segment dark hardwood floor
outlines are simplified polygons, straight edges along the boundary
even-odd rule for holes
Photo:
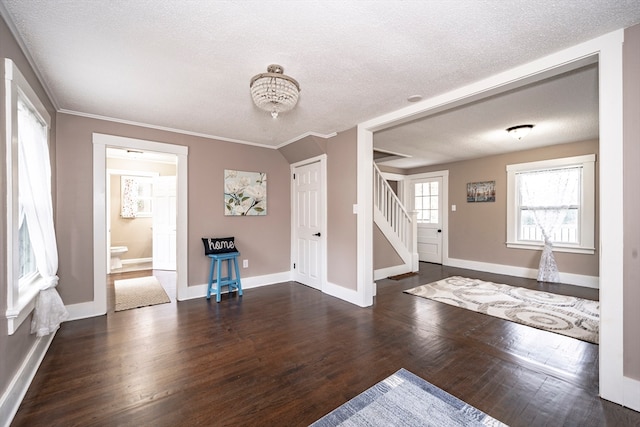
[[[12,424],[19,426],[305,426],[401,368],[406,369],[511,426],[640,426],[640,414],[598,398],[598,346],[403,293],[402,290],[454,275],[470,277],[597,299],[598,291],[563,285],[539,285],[534,281],[421,263],[420,274],[400,281],[380,280],[374,306],[363,309],[292,282],[245,290],[243,298],[225,296],[219,304],[204,298],[119,312],[110,312],[105,316],[65,323],[59,330]]]

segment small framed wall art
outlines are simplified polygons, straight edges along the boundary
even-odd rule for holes
[[[467,202],[495,202],[495,181],[486,181],[482,182],[477,182],[467,183]]]
[[[262,172],[248,172],[233,170],[224,170],[224,206],[226,216],[263,216],[267,214],[267,182],[266,173]]]

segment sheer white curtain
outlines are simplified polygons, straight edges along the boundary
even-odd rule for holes
[[[58,329],[61,322],[67,319],[69,315],[56,289],[57,284],[58,254],[53,219],[53,211],[51,193],[51,173],[49,153],[46,134],[47,129],[20,99],[18,103],[19,153],[18,163],[19,175],[19,194],[20,204],[29,228],[31,244],[35,256],[37,269],[43,280],[37,299],[31,326],[31,333],[35,333],[39,337],[50,334]]]
[[[559,282],[560,280],[557,266],[553,252],[552,240],[556,231],[561,227],[570,214],[571,207],[579,204],[581,167],[568,168],[527,172],[518,175],[520,194],[520,207],[526,207],[526,213],[531,215],[536,225],[541,232],[544,242],[544,248],[541,255],[537,281]]]

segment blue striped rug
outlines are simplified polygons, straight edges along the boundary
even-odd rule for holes
[[[348,426],[394,426],[403,427],[426,426],[442,427],[457,426],[463,427],[478,426],[506,427],[506,425],[404,369],[399,371],[375,385],[331,412],[311,425],[311,427]]]

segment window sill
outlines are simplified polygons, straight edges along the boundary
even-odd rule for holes
[[[554,244],[553,249],[554,252],[560,252],[582,254],[588,254],[592,255],[595,254],[595,248],[562,245]],[[531,250],[536,250],[543,251],[544,245],[540,243],[508,242],[505,244],[509,248]]]
[[[17,306],[8,308],[6,314],[8,326],[8,334],[10,335],[14,334],[27,317],[31,314],[35,307],[35,300],[40,290],[40,285],[39,281],[35,281],[32,285],[22,291],[19,298]]]

